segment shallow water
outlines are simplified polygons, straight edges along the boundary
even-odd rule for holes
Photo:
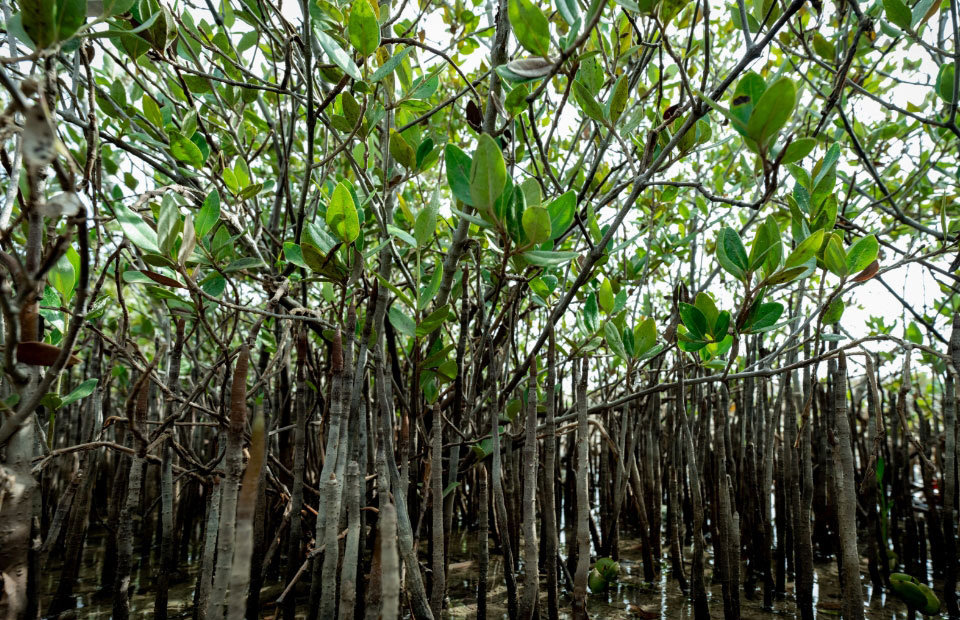
[[[693,618],[692,604],[669,576],[669,562],[664,558],[664,568],[657,583],[644,583],[639,545],[626,539],[621,545],[620,579],[606,594],[590,594],[588,601],[590,617],[617,620],[640,618],[659,618],[663,620],[684,620]],[[476,594],[477,570],[473,552],[474,533],[459,532],[453,537],[447,585],[449,599],[445,615],[452,620],[464,620],[476,617]],[[111,599],[96,596],[104,551],[103,538],[98,536],[85,548],[83,565],[77,589],[77,608],[72,617],[95,620],[105,620],[111,617]],[[817,564],[815,589],[816,613],[819,618],[839,618],[839,593],[835,562]],[[135,590],[131,603],[131,619],[148,619],[153,617],[154,594],[151,561],[156,559],[155,552],[151,558],[140,558],[133,575]],[[745,620],[789,620],[799,618],[792,595],[793,583],[788,581],[786,598],[774,601],[773,610],[763,610],[761,588],[757,589],[754,601],[741,596],[741,617]],[[907,609],[897,598],[872,592],[863,564],[866,617],[871,620],[894,620],[907,618]],[[196,578],[196,563],[192,562],[177,582],[172,585],[169,598],[170,618],[190,618]],[[503,584],[503,564],[501,556],[491,553],[488,578],[488,619],[496,620],[507,617],[505,588]],[[275,618],[276,608],[273,602],[283,588],[280,583],[267,584],[262,593],[263,609],[261,618]],[[59,564],[54,564],[54,570],[41,577],[42,610],[46,610],[57,584]],[[708,593],[711,613],[714,618],[723,618],[720,585],[711,586]],[[569,618],[570,598],[561,595],[561,618]],[[710,585],[710,564],[708,554],[705,578]],[[518,576],[518,585],[522,588],[523,574]],[[547,604],[544,596],[541,608]]]

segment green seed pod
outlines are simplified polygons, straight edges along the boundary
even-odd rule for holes
[[[891,588],[909,607],[916,610],[925,615],[937,615],[940,610],[940,601],[933,591],[927,586],[919,582],[915,577],[902,573],[891,573],[890,578]]]

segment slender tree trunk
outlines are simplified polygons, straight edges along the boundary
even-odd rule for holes
[[[958,525],[954,513],[954,505],[956,500],[957,478],[957,380],[954,373],[960,374],[960,312],[956,312],[954,316],[949,348],[950,362],[954,368],[948,368],[945,383],[944,412],[945,445],[943,459],[943,520],[945,548],[944,550],[946,569],[944,576],[944,596],[947,612],[953,617],[960,617],[960,605],[958,605],[956,590],[958,563],[956,540]]]
[[[851,447],[851,432],[846,411],[846,358],[842,350],[839,354],[837,371],[834,381],[835,424],[836,428],[835,471],[838,494],[837,500],[839,535],[843,554],[842,571],[843,600],[842,605],[844,620],[860,620],[864,618],[863,599],[859,568],[860,564],[857,545],[856,500],[854,462]]]
[[[477,538],[478,558],[477,605],[477,620],[486,620],[487,594],[487,579],[489,555],[488,526],[489,528],[488,507],[490,501],[488,477],[486,463],[481,463],[478,469],[479,487],[479,517]]]
[[[544,566],[546,571],[546,580],[548,615],[548,620],[559,620],[558,585],[558,539],[555,497],[556,441],[555,404],[556,364],[556,344],[552,323],[548,328],[549,332],[548,359],[546,394],[546,422],[544,448],[544,482],[543,505]]]
[[[573,605],[573,620],[587,620],[586,600],[587,596],[587,582],[590,565],[589,508],[588,478],[589,474],[589,429],[587,417],[587,386],[589,363],[588,358],[583,358],[579,373],[577,366],[581,362],[574,360],[573,382],[576,387],[578,421],[577,428],[577,519],[576,542],[578,549],[578,559],[574,582]]]
[[[262,467],[265,459],[266,443],[265,423],[261,405],[257,405],[252,425],[251,433],[250,456],[243,477],[237,503],[234,554],[229,582],[229,588],[227,620],[241,620],[244,615],[248,590],[251,579],[251,561],[254,550],[254,526],[253,521],[257,506],[258,490]]]
[[[397,519],[395,506],[389,502],[385,502],[382,507],[382,513],[380,517],[381,562],[382,578],[382,613],[381,620],[398,620],[400,609],[400,565],[396,542],[397,538]]]
[[[533,620],[537,617],[539,596],[539,567],[536,519],[536,502],[538,461],[537,446],[537,378],[536,363],[531,363],[527,397],[527,404],[525,436],[523,451],[524,474],[523,485],[523,526],[525,575],[523,596],[520,614],[521,620]]]
[[[218,620],[224,617],[227,590],[233,560],[238,493],[243,467],[244,428],[246,420],[246,382],[249,360],[249,351],[246,345],[242,345],[239,351],[232,379],[230,402],[230,415],[225,458],[226,475],[222,483],[217,540],[217,556],[208,608],[208,620]]]
[[[352,460],[347,468],[345,494],[347,502],[348,526],[341,577],[340,592],[340,605],[339,616],[340,620],[353,620],[356,611],[358,558],[360,550],[359,546],[361,529],[360,498],[363,487],[363,483],[358,463]]]
[[[432,520],[433,570],[433,578],[431,596],[431,608],[435,619],[439,618],[443,608],[443,602],[445,594],[445,579],[443,497],[443,481],[442,440],[443,430],[442,417],[439,405],[435,405],[432,414],[433,420],[431,468]]]

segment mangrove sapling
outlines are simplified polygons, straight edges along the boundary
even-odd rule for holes
[[[500,541],[504,557],[504,569],[507,586],[508,608],[510,620],[517,620],[518,614],[518,605],[516,587],[516,575],[514,571],[514,556],[509,529],[503,484],[500,421],[501,406],[492,406],[489,414],[492,442],[492,461],[491,472],[493,512],[497,528],[500,534]],[[499,359],[492,364],[492,374],[491,383],[496,384],[499,377],[499,368],[502,363]],[[499,405],[501,398],[495,402]]]

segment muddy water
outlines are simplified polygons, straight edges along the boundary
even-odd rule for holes
[[[669,576],[669,563],[664,559],[664,569],[658,583],[643,582],[639,547],[630,541],[623,541],[620,580],[605,594],[591,594],[587,606],[591,617],[612,620],[645,619],[684,620],[693,618],[692,605]],[[473,550],[473,533],[458,532],[452,539],[448,584],[449,594],[448,610],[449,620],[467,620],[475,617],[477,570]],[[75,614],[60,616],[94,620],[105,620],[111,618],[111,602],[109,597],[98,596],[99,578],[104,555],[103,538],[95,538],[85,549],[83,567],[77,589],[77,608]],[[155,549],[151,558],[140,558],[134,577],[135,590],[131,605],[131,619],[148,619],[153,617],[153,562],[157,554]],[[835,563],[817,564],[817,582],[815,593],[818,618],[839,618],[839,593]],[[775,601],[773,611],[762,608],[762,591],[758,589],[754,600],[741,597],[741,613],[744,620],[791,620],[798,617],[792,595],[792,582],[787,583],[788,594],[784,599]],[[193,556],[186,569],[171,587],[169,605],[171,618],[191,618],[197,564]],[[865,578],[865,612],[869,620],[893,620],[907,618],[907,610],[899,601],[883,592],[874,592]],[[491,553],[488,580],[488,619],[495,620],[507,617],[502,557]],[[282,589],[282,584],[274,583],[266,586],[262,594],[263,608],[262,618],[275,618],[276,608],[273,602]],[[46,609],[57,585],[59,567],[55,565],[53,570],[41,578],[42,610]],[[709,592],[711,613],[714,618],[723,618],[720,588],[717,584]],[[561,596],[561,617],[568,619],[569,599]],[[708,562],[706,578],[710,582],[710,567]],[[517,579],[522,586],[523,574]]]

